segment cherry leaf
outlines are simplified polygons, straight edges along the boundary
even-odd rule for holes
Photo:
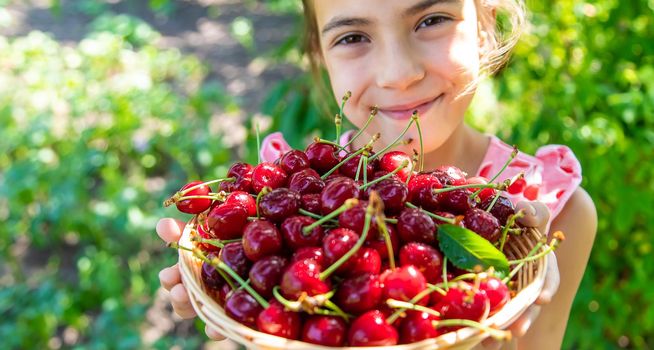
[[[449,261],[459,268],[471,271],[477,266],[481,266],[485,270],[493,266],[496,272],[504,273],[508,273],[509,269],[509,265],[506,256],[491,243],[471,230],[456,225],[446,224],[438,226],[438,233],[439,247]]]

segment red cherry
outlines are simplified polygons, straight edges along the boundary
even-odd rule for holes
[[[466,173],[454,166],[447,165],[437,167],[433,173],[444,185],[454,186],[458,186],[466,184]],[[446,181],[442,181],[446,179]]]
[[[310,296],[327,293],[330,289],[327,283],[319,279],[320,267],[314,260],[308,259],[291,263],[282,276],[281,287],[281,291],[284,296],[285,297],[292,300],[297,300],[303,292]]]
[[[479,289],[485,292],[489,299],[490,307],[489,316],[494,314],[502,308],[510,299],[510,292],[506,284],[503,283],[499,278],[493,277],[489,277],[486,279],[482,280],[479,286]]]
[[[384,204],[384,210],[386,214],[393,215],[401,212],[405,208],[405,204],[408,198],[408,188],[403,182],[389,178],[371,186],[370,189],[376,191],[379,195]]]
[[[390,298],[402,301],[409,301],[419,293],[426,289],[426,280],[424,276],[417,268],[412,265],[407,265],[391,270],[387,270],[382,273],[381,278],[383,286],[383,300]],[[429,300],[428,295],[417,303],[425,306]]]
[[[221,250],[218,258],[222,261],[242,278],[247,278],[248,272],[250,269],[251,262],[247,258],[244,251],[242,242],[233,242],[225,245]]]
[[[438,195],[433,193],[433,189],[439,189],[443,187],[442,183],[434,176],[430,174],[419,174],[412,177],[408,184],[409,194],[409,201],[414,204],[430,211],[439,209]]]
[[[261,215],[270,220],[276,222],[280,222],[286,218],[297,214],[300,206],[300,196],[298,193],[287,188],[278,188],[260,198],[259,207]]]
[[[502,226],[506,225],[508,218],[515,213],[515,208],[511,200],[504,196],[500,196],[496,202],[491,209],[490,213],[497,218],[499,222]],[[481,209],[485,210],[489,207],[492,202],[494,198],[493,197],[489,197],[480,204]]]
[[[385,260],[389,258],[388,250],[384,236],[380,233],[377,235],[373,236],[373,238],[367,237],[366,241],[363,246],[375,249],[379,254],[382,260]],[[396,256],[399,248],[399,240],[397,230],[394,225],[387,224],[387,229],[390,237],[393,254]]]
[[[220,189],[226,192],[239,191],[248,192],[248,193],[253,191],[252,184],[252,175],[253,169],[252,165],[246,163],[238,162],[233,164],[230,168],[227,173],[227,177],[235,178],[235,181],[231,182],[221,182]]]
[[[287,265],[287,259],[280,256],[273,255],[261,259],[253,264],[248,274],[251,286],[264,297],[268,298],[272,296],[272,291],[273,287],[279,284],[283,272]]]
[[[366,273],[379,274],[381,269],[381,258],[379,253],[373,248],[365,247],[361,247],[349,260],[352,262],[347,264],[347,276],[353,276],[360,275]]]
[[[317,315],[308,317],[303,327],[301,340],[305,342],[326,346],[337,347],[344,345],[346,336],[347,326],[344,320],[340,317]]]
[[[401,165],[406,161],[410,164],[396,173],[399,177],[402,182],[406,182],[407,179],[411,171],[411,165],[412,161],[411,157],[407,154],[403,152],[399,151],[391,151],[386,153],[380,158],[379,165],[380,169],[387,172],[391,172]]]
[[[282,248],[282,236],[278,229],[272,222],[264,220],[256,220],[248,223],[244,228],[242,241],[245,254],[251,261],[257,261],[266,256],[273,255],[281,252]]]
[[[474,208],[467,211],[463,220],[464,227],[468,228],[492,243],[494,243],[498,241],[501,235],[499,221],[490,213],[478,208]]]
[[[324,181],[321,179],[319,174],[314,170],[310,168],[307,168],[293,174],[289,179],[288,184],[288,188],[299,193],[303,195],[311,193],[320,193],[323,189],[325,185]]]
[[[352,322],[348,335],[348,341],[350,346],[386,346],[397,345],[399,336],[396,329],[387,323],[384,314],[378,310],[371,310],[361,315]]]
[[[440,204],[441,209],[458,215],[463,214],[472,208],[476,207],[476,202],[470,198],[470,192],[465,189],[457,189],[441,193],[438,194],[438,200]]]
[[[321,214],[322,206],[320,202],[320,194],[316,193],[308,194],[301,195],[301,208],[309,212],[316,214]]]
[[[273,189],[279,188],[285,185],[287,180],[287,175],[282,168],[271,163],[262,163],[253,168],[252,175],[252,187],[255,193],[259,193],[264,187],[269,187]]]
[[[288,174],[292,174],[304,169],[309,168],[310,164],[309,160],[305,153],[299,150],[290,150],[283,155],[280,159],[279,164],[284,171]]]
[[[440,319],[432,313],[413,311],[411,310],[407,312],[407,316],[402,320],[399,332],[400,332],[400,337],[401,343],[405,344],[417,342],[426,339],[436,338],[443,333],[433,325],[433,322]]]
[[[481,201],[485,200],[487,198],[494,196],[496,193],[495,189],[489,188],[484,188],[479,192],[478,196]],[[488,183],[488,179],[484,177],[478,176],[474,177],[471,177],[466,180],[466,184],[481,184],[483,185]],[[472,193],[476,192],[480,188],[468,188],[468,192]]]
[[[188,199],[184,199],[176,202],[176,206],[179,211],[190,214],[197,214],[202,212],[206,210],[210,207],[213,202],[213,199],[203,198],[190,198]],[[206,185],[200,185],[204,182],[200,181],[192,181],[181,188],[180,191],[183,191],[189,188],[199,185],[198,187],[189,191],[184,194],[184,196],[208,196],[211,192],[211,188]]]
[[[361,157],[360,153],[349,160],[339,167],[339,172],[343,175],[353,179],[356,177],[357,169],[359,168],[359,164]],[[371,179],[378,165],[378,158],[375,158],[373,161],[369,162],[366,168],[367,172],[367,179]],[[349,152],[345,157],[346,158],[352,155],[353,152]],[[364,173],[360,172],[359,179],[363,179],[363,174]]]
[[[340,158],[338,155],[338,151],[336,147],[330,144],[315,142],[307,146],[305,152],[310,162],[312,168],[316,170],[318,173],[323,174],[330,170],[340,162]]]
[[[346,200],[352,198],[358,198],[359,194],[359,189],[357,183],[352,179],[344,177],[340,177],[327,184],[321,193],[320,199],[322,208],[321,211],[323,215],[327,215],[345,203]]]
[[[328,232],[323,241],[323,249],[327,264],[330,265],[338,260],[355,246],[356,243],[359,238],[359,235],[350,229],[342,228],[337,228]],[[343,272],[348,269],[354,263],[353,259],[350,259],[337,269],[338,272]]]
[[[381,301],[382,293],[382,289],[379,275],[367,273],[345,279],[338,288],[335,297],[336,303],[346,312],[356,314],[360,314],[376,307]]]
[[[248,216],[256,216],[256,200],[249,193],[242,191],[234,191],[229,194],[224,201],[223,205],[240,205],[247,209]]]
[[[207,224],[212,235],[218,239],[227,240],[241,237],[243,229],[247,222],[248,214],[246,209],[240,205],[221,205],[215,206],[209,211],[207,218]]]
[[[216,291],[220,290],[220,289],[226,282],[225,280],[214,266],[206,262],[203,262],[201,272],[201,278],[205,286]],[[211,260],[218,256],[214,252],[207,254],[207,258]]]
[[[434,244],[436,241],[436,227],[431,217],[419,209],[411,208],[405,208],[399,216],[397,225],[399,236],[403,242],[420,242],[428,244]]]
[[[362,234],[365,223],[365,217],[366,209],[369,201],[361,200],[356,205],[351,208],[346,210],[338,216],[339,226],[341,227],[350,229],[358,234]],[[370,222],[370,226],[366,240],[374,239],[377,235],[377,224],[373,217]]]
[[[316,221],[316,220],[306,216],[297,215],[288,218],[283,221],[281,225],[281,229],[285,244],[292,249],[295,250],[302,247],[311,247],[320,245],[324,234],[323,228],[321,226],[317,226],[307,234],[304,235],[303,228],[310,225]]]
[[[402,247],[399,254],[400,266],[414,265],[423,275],[428,283],[436,283],[441,277],[443,257],[440,251],[424,243],[410,242]]]
[[[263,309],[254,298],[243,289],[238,289],[231,292],[227,297],[225,304],[225,313],[231,318],[251,328],[256,329],[257,318],[259,314]]]
[[[286,311],[283,305],[274,299],[266,309],[265,309],[258,315],[256,323],[259,331],[289,339],[298,339],[300,335],[301,323],[300,314],[292,311]]]
[[[204,239],[213,239],[216,238],[212,236],[206,224],[207,223],[198,223],[197,227],[196,228],[199,236]],[[203,251],[210,252],[217,252],[221,249],[219,247],[211,244],[205,243],[199,243],[198,245]]]
[[[293,254],[291,258],[291,262],[294,262],[307,259],[312,259],[322,268],[326,267],[325,265],[325,261],[323,249],[320,247],[302,247],[298,249]]]
[[[479,322],[487,317],[490,309],[490,304],[489,299],[485,292],[481,290],[476,290],[471,286],[465,283],[462,283],[457,286],[449,288],[446,294],[436,308],[441,314],[441,319],[466,319]]]

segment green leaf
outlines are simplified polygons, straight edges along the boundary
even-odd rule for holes
[[[462,269],[471,270],[479,264],[484,270],[493,267],[497,271],[501,273],[508,273],[509,267],[507,257],[488,241],[471,230],[455,225],[447,224],[439,225],[438,234],[439,246],[441,250],[450,261],[457,267]]]

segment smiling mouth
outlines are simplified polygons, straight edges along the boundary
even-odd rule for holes
[[[386,108],[380,108],[378,112],[382,112],[385,115],[393,119],[404,120],[410,119],[415,111],[417,111],[419,115],[423,115],[432,107],[434,103],[438,101],[442,98],[444,94],[442,94],[432,99],[427,101],[412,105],[411,104],[407,105],[393,106]]]

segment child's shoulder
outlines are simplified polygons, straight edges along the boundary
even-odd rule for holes
[[[547,145],[538,149],[534,155],[530,155],[523,152],[519,153],[497,179],[497,181],[514,178],[520,174],[524,175],[523,179],[516,180],[508,190],[507,196],[515,203],[526,200],[531,201],[541,201],[550,209],[552,220],[562,211],[566,204],[578,190],[582,177],[581,165],[574,153],[569,147],[562,145]],[[479,168],[477,175],[491,178],[500,171],[513,151],[513,147],[508,145],[495,136],[491,136],[487,152]]]

